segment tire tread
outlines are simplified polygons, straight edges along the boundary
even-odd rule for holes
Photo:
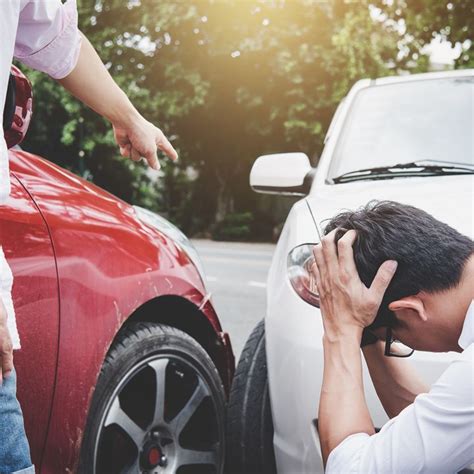
[[[269,402],[267,369],[265,349],[265,332],[264,319],[256,326],[249,337],[242,352],[233,381],[227,412],[227,474],[272,474],[276,473],[273,445],[273,427]]]

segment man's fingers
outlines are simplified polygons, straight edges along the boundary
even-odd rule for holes
[[[341,269],[346,273],[351,276],[358,275],[354,259],[353,249],[353,245],[356,238],[357,234],[355,230],[349,230],[339,239],[337,245],[338,249],[339,261]]]
[[[160,165],[158,159],[157,152],[156,148],[153,150],[149,150],[143,155],[145,159],[146,159],[150,167],[156,170],[160,170]]]
[[[142,157],[142,156],[135,148],[131,148],[130,158],[134,161],[137,162],[141,161]]]
[[[338,260],[335,241],[335,236],[338,229],[334,229],[334,230],[327,234],[321,241],[321,245],[324,257],[326,264],[326,268],[327,272],[331,275],[335,275],[338,270]]]
[[[9,376],[9,375],[13,369],[13,352],[10,339],[9,338],[2,340],[2,348],[0,352],[0,387],[5,378]]]
[[[317,281],[318,286],[322,291],[322,285],[326,278],[327,273],[326,264],[324,257],[323,252],[321,245],[315,245],[313,248],[313,252],[314,258],[316,265],[312,265],[317,267],[318,272],[317,275],[318,280]]]
[[[383,263],[379,268],[370,288],[370,291],[374,299],[374,301],[377,300],[379,304],[382,300],[385,293],[396,271],[398,264],[395,260],[388,260]]]
[[[178,159],[178,155],[176,151],[164,134],[160,131],[160,133],[157,140],[157,145],[159,149],[169,157],[172,161],[176,161]]]
[[[121,133],[117,133],[117,131],[115,128],[115,138],[117,143],[121,148],[127,146],[125,145],[130,145],[130,141],[128,136],[125,134]]]
[[[160,167],[158,160],[156,147],[155,149],[150,148],[149,150],[144,151],[141,153],[135,148],[131,147],[130,157],[133,161],[138,162],[145,158],[151,168],[158,170]]]
[[[313,258],[313,262],[312,262],[310,267],[310,271],[313,277],[313,278],[310,279],[310,290],[314,293],[319,293],[319,289],[321,282],[320,284],[321,279],[318,267],[316,262]]]
[[[1,361],[2,372],[3,378],[5,378],[9,376],[13,369],[13,351],[9,351],[2,354]]]
[[[128,144],[124,146],[120,146],[120,152],[121,156],[128,158],[131,156],[131,146],[132,145]]]

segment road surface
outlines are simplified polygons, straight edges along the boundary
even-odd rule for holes
[[[248,336],[260,319],[264,318],[266,303],[266,281],[275,245],[269,244],[216,242],[207,240],[192,240],[202,260],[206,273],[209,289],[212,293],[212,299],[224,330],[230,334],[237,362]]]

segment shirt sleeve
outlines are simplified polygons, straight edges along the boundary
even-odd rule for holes
[[[474,462],[474,393],[473,345],[463,352],[459,360],[453,361],[428,393],[419,395],[413,404],[406,408],[398,415],[385,424],[380,432],[371,436],[361,433],[349,436],[331,452],[327,462],[326,473],[362,473],[366,474],[379,473],[452,473],[457,472]]]
[[[26,65],[33,68],[46,73],[55,79],[61,79],[68,75],[76,65],[79,56],[81,41],[81,37],[78,27],[78,18],[76,0],[69,0],[63,5],[60,0],[24,0],[20,14],[15,47],[14,56]]]

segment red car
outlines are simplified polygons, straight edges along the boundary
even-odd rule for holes
[[[0,240],[14,275],[13,293],[22,347],[14,356],[18,376],[18,396],[24,411],[26,429],[37,471],[43,474],[72,473],[221,473],[224,460],[224,424],[225,402],[234,370],[234,359],[228,335],[224,333],[209,298],[198,256],[187,238],[169,222],[154,213],[130,205],[51,163],[17,148],[10,151],[12,193],[6,205],[0,207]],[[12,82],[6,108],[7,143],[11,146],[21,140],[31,107],[31,96],[18,73]]]

